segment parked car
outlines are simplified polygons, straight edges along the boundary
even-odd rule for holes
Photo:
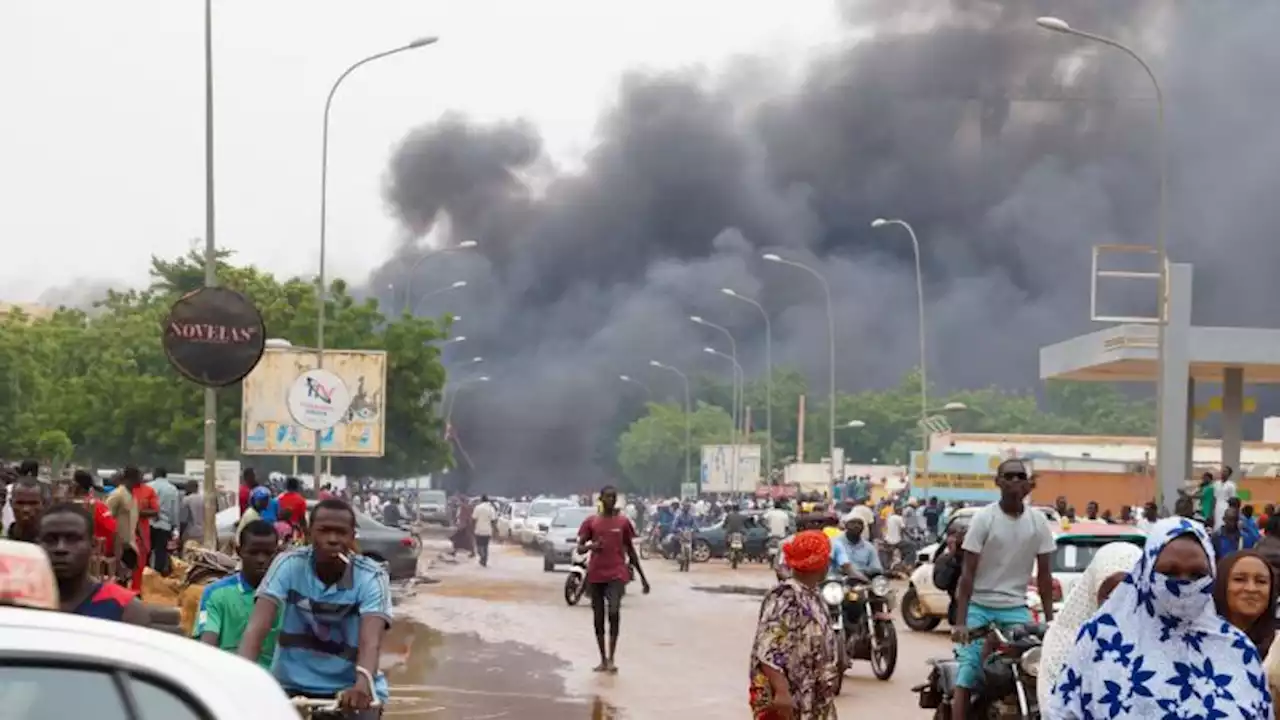
[[[1051,570],[1053,577],[1055,611],[1060,610],[1063,599],[1091,561],[1098,548],[1111,542],[1129,542],[1140,547],[1145,544],[1146,534],[1132,526],[1097,523],[1075,523],[1068,531],[1056,534],[1055,539],[1057,547],[1051,559]],[[913,630],[926,631],[934,629],[946,616],[950,598],[946,592],[935,587],[933,583],[933,558],[914,572],[901,604],[904,623]],[[1029,568],[1028,602],[1038,623],[1042,604],[1034,577],[1034,568]]]
[[[441,490],[423,490],[418,493],[418,501],[417,506],[419,520],[425,524],[434,524],[446,527],[449,525],[448,502],[446,493]]]
[[[557,509],[551,521],[549,529],[543,539],[541,546],[544,560],[543,569],[548,572],[552,571],[557,564],[567,564],[571,562],[573,549],[577,546],[578,532],[583,523],[595,513],[595,508],[575,506]]]
[[[528,516],[530,503],[524,502],[514,502],[505,507],[497,521],[498,538],[507,541],[517,540]]]
[[[559,498],[538,498],[531,503],[524,523],[520,530],[520,540],[522,545],[536,548],[540,546],[541,538],[549,529],[552,518],[561,507],[572,507],[577,506],[577,501]]]
[[[724,520],[722,519],[713,524],[699,529],[695,532],[692,550],[692,558],[694,562],[703,563],[715,558],[724,558],[727,554],[727,535],[724,529]],[[759,511],[746,511],[742,513],[746,518],[746,531],[744,535],[744,555],[748,557],[765,557],[768,538],[768,531],[760,520],[763,513]]]
[[[354,511],[356,516],[356,540],[362,554],[386,564],[390,578],[394,580],[408,579],[416,576],[421,545],[417,538],[406,530],[386,526],[363,511]],[[239,517],[239,508],[230,508],[219,513],[217,519],[219,546],[230,546]],[[317,504],[318,500],[307,500],[308,513]]]

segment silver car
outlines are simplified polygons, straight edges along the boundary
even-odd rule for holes
[[[578,542],[578,532],[583,523],[594,514],[594,507],[561,507],[552,518],[549,529],[542,541],[542,548],[544,559],[544,571],[550,572],[559,564],[566,564],[571,562],[572,553]]]

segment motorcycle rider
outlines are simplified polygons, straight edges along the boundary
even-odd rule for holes
[[[686,502],[675,516],[671,525],[671,532],[667,542],[673,546],[677,553],[679,550],[679,534],[685,530],[696,531],[697,527],[697,522],[690,503]],[[675,505],[673,502],[673,509]]]
[[[745,539],[746,525],[746,516],[741,513],[736,503],[732,503],[727,506],[727,512],[725,516],[723,527],[725,533],[726,539],[731,538],[735,533]]]
[[[842,546],[849,559],[852,569],[860,575],[865,577],[871,574],[880,574],[884,572],[875,547],[872,543],[862,537],[864,526],[861,520],[855,517],[850,517],[845,523],[845,533],[839,536],[834,544]]]
[[[956,691],[952,701],[951,718],[965,720],[972,690],[980,686],[982,675],[981,641],[971,641],[970,630],[984,627],[992,623],[1005,627],[1031,623],[1032,617],[1026,602],[1027,568],[1035,564],[1039,594],[1043,598],[1052,598],[1051,556],[1057,547],[1046,516],[1026,507],[1024,500],[1034,487],[1034,482],[1022,460],[1008,459],[997,467],[995,482],[1000,491],[1000,500],[979,510],[973,517],[961,548],[963,552],[962,570],[956,593],[956,624],[951,631],[959,667]],[[1044,612],[1047,624],[1053,620],[1052,602],[1045,602]]]

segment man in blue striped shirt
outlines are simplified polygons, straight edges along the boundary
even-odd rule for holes
[[[256,659],[275,619],[277,608],[283,609],[272,672],[288,694],[319,698],[336,698],[352,720],[373,720],[382,714],[373,702],[385,703],[389,695],[386,681],[378,667],[381,643],[392,617],[388,576],[379,563],[354,553],[355,515],[347,503],[337,499],[320,500],[311,513],[309,532],[311,544],[278,555],[258,589],[253,612],[239,650],[241,657]]]

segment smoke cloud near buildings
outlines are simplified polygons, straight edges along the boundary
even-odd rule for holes
[[[1213,3],[938,0],[849,0],[842,7],[851,39],[811,60],[799,82],[782,80],[763,61],[746,59],[719,76],[696,71],[629,75],[601,114],[593,149],[572,169],[559,168],[545,152],[536,128],[519,121],[482,124],[451,114],[412,130],[390,159],[385,196],[408,239],[370,279],[370,288],[411,285],[416,297],[463,277],[469,287],[423,300],[419,312],[462,314],[456,333],[468,338],[444,351],[458,379],[464,360],[482,354],[490,384],[468,387],[458,397],[454,419],[484,489],[591,488],[607,479],[595,459],[600,432],[641,389],[619,382],[620,372],[642,379],[660,396],[678,396],[679,378],[647,367],[654,358],[694,374],[730,372],[704,345],[727,350],[724,336],[687,320],[694,313],[731,329],[748,374],[763,372],[763,326],[757,309],[720,294],[723,286],[759,300],[772,314],[775,363],[802,368],[815,395],[826,393],[827,325],[822,287],[804,272],[761,260],[770,251],[815,267],[831,283],[840,391],[889,386],[918,362],[914,267],[910,240],[900,228],[870,229],[874,217],[910,219],[921,241],[931,381],[939,388],[1038,385],[1037,348],[1090,329],[1088,302],[1090,247],[1102,243],[1151,244],[1155,236],[1158,137],[1153,89],[1139,66],[1120,52],[1036,28],[1036,15],[1053,14],[1127,42],[1150,60],[1166,91],[1171,257],[1196,265],[1196,322],[1204,324],[1273,326],[1280,244],[1273,238],[1280,206],[1269,197],[1280,174],[1274,118],[1280,96],[1279,50],[1269,29],[1280,26],[1280,5],[1239,0]],[[1155,287],[1104,286],[1103,299],[1128,312],[1152,312]],[[449,245],[476,239],[478,250],[435,256],[404,277],[423,252],[419,238],[429,234]]]

